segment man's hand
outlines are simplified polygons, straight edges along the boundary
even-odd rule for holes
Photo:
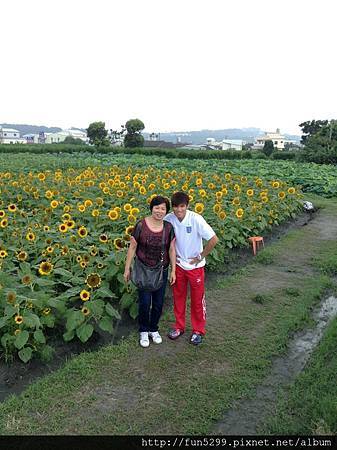
[[[201,262],[203,258],[199,255],[199,257],[197,257],[189,258],[189,263],[192,265],[196,265]]]

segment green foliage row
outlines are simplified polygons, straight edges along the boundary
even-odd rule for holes
[[[143,148],[141,147],[129,148],[106,146],[99,146],[99,148],[95,146],[72,144],[64,144],[42,144],[24,145],[20,144],[6,145],[4,144],[0,145],[0,153],[15,154],[21,153],[42,154],[62,154],[67,153],[72,154],[76,153],[103,154],[135,154],[153,156],[163,156],[168,158],[197,159],[207,160],[208,159],[230,160],[245,159],[267,159],[266,155],[259,151],[232,151],[210,150],[183,149],[157,148]],[[296,156],[296,152],[274,152],[271,159],[294,160]]]

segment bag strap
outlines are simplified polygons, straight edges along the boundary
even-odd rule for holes
[[[143,219],[139,221],[138,221],[135,226],[135,233],[134,237],[138,243],[138,239],[139,240],[142,228],[142,225]]]
[[[162,240],[161,257],[161,264],[163,265],[165,250],[165,221],[163,221],[163,227]]]

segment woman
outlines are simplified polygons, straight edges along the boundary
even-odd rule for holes
[[[151,215],[140,221],[135,226],[130,243],[126,259],[124,277],[126,283],[131,279],[131,265],[135,254],[140,261],[146,265],[152,267],[157,266],[161,259],[163,233],[165,230],[164,239],[164,253],[163,262],[164,270],[163,274],[164,282],[160,288],[153,292],[138,289],[139,307],[139,319],[140,345],[143,347],[149,347],[149,337],[151,337],[154,343],[160,344],[162,339],[158,331],[158,323],[161,316],[168,275],[168,267],[171,262],[170,284],[174,285],[176,277],[176,260],[174,228],[170,223],[162,221],[169,210],[169,200],[161,196],[156,196],[151,200],[150,205]]]

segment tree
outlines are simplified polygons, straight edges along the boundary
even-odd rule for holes
[[[109,145],[109,141],[107,138],[108,131],[105,128],[105,122],[94,122],[89,125],[89,126],[86,131],[87,131],[87,135],[90,143],[96,146],[102,146]]]
[[[144,123],[141,120],[137,119],[132,119],[128,121],[127,121],[125,125],[127,132],[124,139],[124,146],[128,148],[141,147],[143,147],[144,143],[144,139],[142,135],[141,136],[141,132],[145,127]]]
[[[311,134],[306,135],[305,146],[303,152],[303,160],[310,161],[322,164],[322,163],[329,164],[336,164],[337,160],[337,120],[331,120],[329,121],[318,121],[320,126],[315,129],[311,130]]]
[[[262,151],[265,155],[269,157],[273,152],[274,150],[274,145],[272,141],[270,140],[266,140],[263,147]]]
[[[78,145],[84,145],[85,143],[82,139],[73,137],[73,136],[70,135],[66,137],[64,141],[60,142],[61,144]]]
[[[301,138],[301,142],[304,146],[306,143],[307,139],[318,133],[320,130],[328,124],[328,120],[310,120],[312,121],[307,121],[300,124],[299,125],[299,126],[302,130],[303,134]]]

